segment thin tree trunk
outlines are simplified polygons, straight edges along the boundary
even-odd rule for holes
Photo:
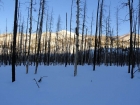
[[[82,35],[81,48],[81,52],[80,50],[81,54],[81,63],[83,66],[83,42],[84,32],[86,19],[86,0],[85,1],[84,5],[84,9],[83,13],[84,11],[83,15],[84,13],[83,17],[82,30]]]
[[[40,1],[40,3],[38,16],[37,26],[36,33],[35,46],[35,59],[36,61],[37,50],[38,38],[39,25],[40,18],[41,10],[41,0]],[[35,62],[36,62],[35,60],[34,64],[35,66]]]
[[[70,39],[69,52],[69,64],[71,60],[71,47],[72,49],[71,44],[71,30],[72,18],[72,10],[73,4],[73,0],[72,0],[71,9],[70,22]]]
[[[118,28],[119,30],[118,26],[119,28],[118,17],[118,11],[119,11],[117,7],[116,18],[116,23],[117,27],[116,25],[117,37],[117,57],[116,55],[117,63],[117,67],[118,65],[118,50],[119,46],[118,43],[119,45],[118,40],[119,40],[118,37]]]
[[[23,48],[22,45],[23,47],[22,41],[23,43],[23,37],[24,33],[23,35],[24,28],[23,24],[24,26],[24,20],[21,27],[21,32],[20,45],[20,54],[19,58],[20,62],[19,60],[20,66],[21,64],[23,53]]]
[[[27,38],[28,30],[28,26],[29,14],[29,9],[28,7],[28,12],[27,23],[26,34],[25,41],[24,45],[25,45],[24,53],[25,53],[24,55],[25,59],[25,63],[27,59],[26,57],[27,49],[26,51],[27,47]]]
[[[90,48],[92,45],[92,36],[93,32],[92,34],[93,22],[93,13],[92,11],[92,15],[91,26],[91,30],[90,37],[91,35],[90,42],[89,51],[90,51],[89,55],[89,59],[88,62],[91,62],[92,58],[91,53],[91,49]]]
[[[94,55],[93,68],[93,70],[95,70],[96,60],[96,56],[97,44],[97,40],[98,28],[98,19],[99,7],[100,0],[98,0],[97,12],[96,21],[96,25],[95,38],[95,42]]]
[[[68,61],[68,44],[67,40],[68,42],[67,37],[67,12],[66,15],[66,27],[65,40],[65,47],[66,45],[65,50],[65,68],[67,65],[67,61],[68,63],[67,59]]]
[[[57,25],[56,36],[55,42],[56,46],[55,44],[56,48],[55,55],[55,63],[57,63],[58,59],[58,47],[59,49],[58,38],[60,29],[60,25],[61,19],[59,14]]]
[[[79,37],[79,26],[80,22],[79,24],[80,20],[79,22],[80,10],[80,0],[77,0],[76,4],[77,2],[77,15],[76,19],[77,17],[76,22],[77,25],[75,29],[76,33],[76,50],[75,57],[74,70],[74,76],[78,75],[77,74],[77,70],[78,58],[78,49],[79,47],[78,43]]]
[[[84,45],[84,50],[83,57],[84,55],[83,59],[83,63],[86,63],[87,62],[86,58],[87,60],[87,54],[86,56],[87,48],[87,32],[88,30],[86,28],[86,32]]]
[[[50,23],[48,24],[50,24],[49,27],[49,38],[48,47],[48,51],[47,64],[48,66],[50,63],[50,59],[51,47],[51,40],[52,28],[53,19],[52,15],[53,13],[53,9],[51,13]]]
[[[132,41],[132,33],[133,19],[132,14],[133,8],[132,4],[133,4],[132,0],[128,0],[129,12],[130,26],[130,45],[129,58],[128,72],[129,74],[130,72],[130,70],[132,62],[131,59],[132,61],[132,54],[133,56],[132,52],[133,54],[132,48],[133,50]],[[132,77],[130,78],[133,78],[133,74]]]
[[[42,5],[41,3],[42,6],[41,17],[39,29],[38,38],[38,44],[37,57],[36,63],[35,74],[37,74],[37,71],[39,59],[39,53],[41,46],[41,39],[43,26],[43,20],[45,9],[45,0],[42,0]]]
[[[46,30],[45,43],[45,53],[44,60],[44,64],[46,64],[47,60],[47,50],[48,38],[48,21],[49,15],[47,10],[47,14],[46,25]]]
[[[33,4],[33,0],[29,1],[31,2],[30,5],[30,22],[29,35],[29,39],[28,52],[27,58],[26,69],[26,75],[28,73],[29,59],[30,59],[29,55],[30,57],[30,45],[31,41],[32,27],[32,12]]]
[[[140,43],[139,39],[139,35],[140,31],[139,33],[140,29],[140,0],[139,0],[139,4],[138,9],[139,7],[138,15],[139,19],[138,17],[138,47],[137,54],[138,64],[139,66],[139,53],[140,49],[139,46],[140,48],[139,43]]]
[[[99,39],[98,46],[98,51],[97,60],[98,64],[100,64],[100,60],[101,48],[101,43],[102,29],[102,24],[103,10],[103,0],[102,1],[101,3],[100,6],[101,4],[100,11],[99,24],[99,37],[98,41]]]

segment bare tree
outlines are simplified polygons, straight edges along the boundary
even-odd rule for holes
[[[27,21],[26,34],[24,46],[25,47],[24,50],[24,55],[25,59],[24,57],[25,61],[26,63],[26,57],[27,49],[26,51],[27,47],[27,40],[28,30],[28,26],[29,14],[29,7],[28,9],[28,14]]]
[[[132,65],[133,51],[132,38],[133,31],[132,33],[133,29],[133,0],[128,0],[129,11],[129,15],[130,27],[130,45],[129,58],[128,72],[129,73],[130,73],[131,63]],[[133,78],[133,67],[131,70],[131,78]]]
[[[46,1],[44,0],[42,0],[41,5],[42,9],[41,12],[41,16],[39,28],[38,37],[38,47],[36,59],[36,63],[35,74],[37,74],[37,71],[39,59],[39,54],[41,43],[41,39],[43,26],[43,19],[45,12],[45,5]]]
[[[135,52],[136,44],[136,32],[137,28],[136,30],[137,26],[137,16],[136,16],[135,20],[133,15],[133,17],[134,22],[133,31],[133,35],[134,37],[133,42],[133,50],[134,48],[132,59],[133,59],[132,63],[131,74],[131,78],[135,77],[134,76],[134,70],[133,70],[135,66],[135,63],[137,54],[135,53],[136,51]],[[133,38],[133,37],[132,37],[132,38]]]
[[[51,37],[52,31],[53,19],[53,10],[52,10],[50,18],[49,29],[49,36],[48,47],[48,51],[47,64],[49,65],[50,64],[50,60],[51,48]]]
[[[116,16],[116,28],[117,40],[117,57],[116,55],[117,63],[117,67],[118,65],[118,54],[119,42],[118,32],[119,28],[118,16],[118,12],[119,12],[117,7]]]
[[[59,46],[58,42],[60,27],[61,29],[61,25],[60,22],[61,24],[61,19],[60,15],[59,15],[57,23],[56,36],[55,42],[56,46],[55,44],[56,48],[55,55],[55,62],[59,61],[58,60],[58,54]]]
[[[113,29],[111,30],[110,28],[110,66],[112,66],[112,59],[113,53],[112,55],[113,49],[112,51],[113,47],[113,40],[114,42],[113,35]]]
[[[23,52],[23,41],[24,35],[23,37],[24,33],[23,35],[24,29],[24,22],[23,20],[21,27],[20,42],[20,46],[19,57],[20,62],[19,60],[20,66],[21,64]]]
[[[65,40],[65,68],[67,66],[68,54],[68,44],[67,40],[68,42],[67,37],[67,12],[66,15],[66,27]]]
[[[112,41],[111,36],[108,35],[112,35],[111,31],[112,33],[111,29],[110,24],[110,5],[109,8],[109,13],[106,19],[106,35],[105,48],[105,63],[108,65],[110,59],[107,59],[109,53],[108,49],[110,48],[111,44],[111,39]],[[110,57],[111,57],[111,56],[110,55]]]
[[[2,56],[4,57],[2,57],[4,61],[4,64],[7,65],[7,57],[8,53],[7,55],[8,51],[7,40],[7,18],[6,20],[6,31],[5,36],[6,34],[4,41],[3,49]]]
[[[84,50],[83,59],[83,63],[86,63],[87,61],[87,53],[86,55],[87,49],[87,31],[88,31],[86,27],[86,33],[84,43]]]
[[[92,15],[91,26],[91,30],[89,42],[89,55],[88,64],[91,63],[92,58],[91,53],[91,49],[93,37],[92,35],[93,33],[92,34],[93,26],[93,13],[92,11]]]
[[[15,80],[15,68],[16,58],[15,60],[16,56],[16,38],[17,34],[18,22],[17,18],[18,14],[18,0],[15,0],[15,8],[14,21],[14,26],[13,39],[13,45],[12,52],[13,50],[12,55],[12,82],[16,81]]]
[[[71,60],[71,33],[72,27],[71,29],[72,19],[72,12],[73,4],[73,0],[72,0],[71,9],[70,22],[70,39],[69,52],[69,64]]]
[[[93,70],[95,70],[96,60],[96,55],[97,45],[97,41],[98,27],[98,22],[99,8],[100,0],[98,0],[97,12],[96,19],[96,24],[95,37],[95,46],[94,44],[95,48],[94,46],[94,52],[93,65]]]
[[[29,38],[28,51],[27,59],[26,68],[26,73],[28,73],[29,60],[30,52],[30,45],[31,41],[32,27],[32,18],[33,4],[33,0],[30,0],[30,23],[29,34]]]
[[[37,54],[37,50],[38,38],[39,25],[40,18],[41,12],[41,0],[40,1],[40,3],[39,10],[37,23],[36,34],[35,47],[35,56]]]
[[[81,63],[83,66],[83,48],[84,36],[85,25],[86,19],[86,11],[87,7],[86,0],[85,1],[84,6],[83,17],[82,30],[82,35],[81,48]]]
[[[78,75],[77,74],[77,70],[78,58],[78,53],[79,43],[78,39],[79,41],[79,28],[80,20],[79,22],[80,12],[80,0],[77,0],[76,5],[77,3],[77,9],[76,22],[77,25],[75,29],[76,37],[76,50],[75,57],[74,70],[74,76]]]
[[[138,46],[137,54],[137,58],[139,61],[139,49],[140,51],[139,47],[140,47],[139,45],[140,41],[139,40],[140,36],[139,38],[140,30],[140,0],[139,0],[138,11],[138,28],[137,26],[138,32],[138,44],[137,48]],[[139,62],[138,60],[138,64],[139,66]]]
[[[50,11],[47,11],[46,26],[46,30],[45,43],[45,53],[44,60],[44,64],[46,64],[47,60],[47,51],[48,39],[48,29],[49,25],[48,27],[49,23],[49,13],[48,12]]]
[[[100,11],[99,24],[99,32],[98,45],[98,49],[97,60],[98,64],[100,64],[100,60],[101,50],[101,43],[102,29],[102,24],[103,12],[103,8],[104,0],[102,0],[100,6]]]

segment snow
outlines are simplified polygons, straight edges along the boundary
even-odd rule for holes
[[[103,65],[99,66],[97,66],[95,71],[92,70],[92,66],[90,65],[78,66],[78,73],[76,77],[72,76],[74,75],[74,66],[70,65],[66,67],[64,67],[64,65],[49,66],[45,66],[41,65],[38,69],[38,73],[34,74],[35,67],[30,65],[29,69],[29,73],[25,74],[26,70],[24,66],[17,66],[16,69],[16,80],[13,84],[11,81],[11,66],[1,66],[0,73],[0,105],[140,105],[140,83],[139,85],[140,77],[140,72],[136,72],[134,76],[135,76],[133,80],[127,72],[128,67],[126,66],[123,67],[109,66],[108,67]],[[38,82],[40,88],[37,87],[36,83],[33,79],[35,78],[37,81],[43,76],[47,76],[49,77],[44,77],[40,83]]]

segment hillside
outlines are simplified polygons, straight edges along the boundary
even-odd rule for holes
[[[72,50],[75,45],[75,33],[71,32],[71,35],[69,31],[62,30],[57,33],[52,33],[46,32],[48,33],[42,33],[41,40],[41,51],[43,52],[45,49],[45,42],[47,42],[46,45],[48,49],[49,41],[50,41],[51,50],[54,51],[56,48],[57,46],[57,51],[60,52],[61,52],[62,48],[64,50],[66,50],[66,45],[72,52]],[[17,49],[22,50],[20,49],[24,50],[25,45],[28,47],[26,47],[28,50],[29,42],[29,35],[19,33],[17,36]],[[114,47],[114,49],[117,45],[117,37],[115,36],[111,37],[111,38],[104,35],[102,35],[101,38],[101,47],[105,47],[105,45],[109,46],[110,47],[112,41],[112,47]],[[6,45],[9,49],[13,39],[13,35],[10,33],[6,34],[1,34],[0,37],[0,46],[2,49],[2,46]],[[129,42],[130,36],[129,34],[125,34],[123,35],[119,35],[118,40],[119,47],[129,47]],[[83,38],[83,47],[84,45],[87,49],[89,45],[91,48],[95,48],[94,47],[95,36],[88,35],[84,35]],[[31,48],[32,52],[35,52],[35,47],[37,47],[38,39],[36,42],[36,33],[33,33],[31,36]],[[82,35],[79,35],[79,45],[81,45],[82,41]],[[136,45],[138,45],[138,35],[136,35]],[[133,38],[134,40],[134,36],[133,34]],[[26,39],[27,37],[27,41]]]

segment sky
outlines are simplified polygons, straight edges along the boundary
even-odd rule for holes
[[[109,6],[110,4],[111,22],[110,21],[112,29],[114,29],[114,35],[116,35],[116,9],[117,7],[120,9],[119,14],[119,35],[125,34],[129,33],[129,21],[125,21],[124,22],[126,16],[126,20],[128,19],[128,7],[121,8],[123,2],[127,3],[127,0],[104,0],[104,21],[107,16],[108,16],[109,12]],[[70,24],[69,19],[70,21],[71,6],[72,0],[47,0],[46,4],[46,8],[48,8],[49,12],[48,11],[49,15],[50,15],[53,9],[53,24],[52,31],[55,32],[56,30],[56,25],[58,20],[58,16],[60,15],[61,21],[61,30],[65,30],[66,28],[66,12],[67,14],[67,18],[68,22],[67,25],[67,29],[70,30],[69,26]],[[1,0],[0,7],[0,33],[5,33],[6,31],[6,20],[7,22],[7,30],[8,32],[12,32],[13,28],[14,14],[14,8],[15,0]],[[92,32],[91,31],[90,25],[91,27],[92,14],[93,12],[93,27],[92,34],[96,33],[95,32],[95,27],[97,6],[98,0],[86,0],[87,4],[86,22],[86,26],[88,29],[88,33]],[[21,18],[22,22],[24,19],[24,24],[25,28],[26,28],[28,9],[26,8],[30,6],[29,5],[30,0],[19,0],[21,4],[20,6]],[[76,26],[76,0],[74,0],[73,7],[72,28],[73,32]],[[39,0],[33,0],[38,4],[34,5],[36,12],[33,12],[33,19],[37,21],[39,4]],[[33,28],[32,32],[35,32],[36,30],[36,23],[34,20],[33,23]],[[44,22],[43,31],[45,31],[46,14],[44,17]],[[83,8],[85,0],[81,0],[81,8]],[[137,7],[138,2],[139,1],[135,0],[135,7]],[[83,15],[83,10],[81,10],[81,15],[82,13]],[[82,20],[80,22],[80,24],[82,24]],[[105,31],[106,30],[103,30],[103,34]],[[82,19],[82,15],[80,17]],[[104,22],[103,25],[105,25]],[[25,32],[25,29],[24,30]]]

